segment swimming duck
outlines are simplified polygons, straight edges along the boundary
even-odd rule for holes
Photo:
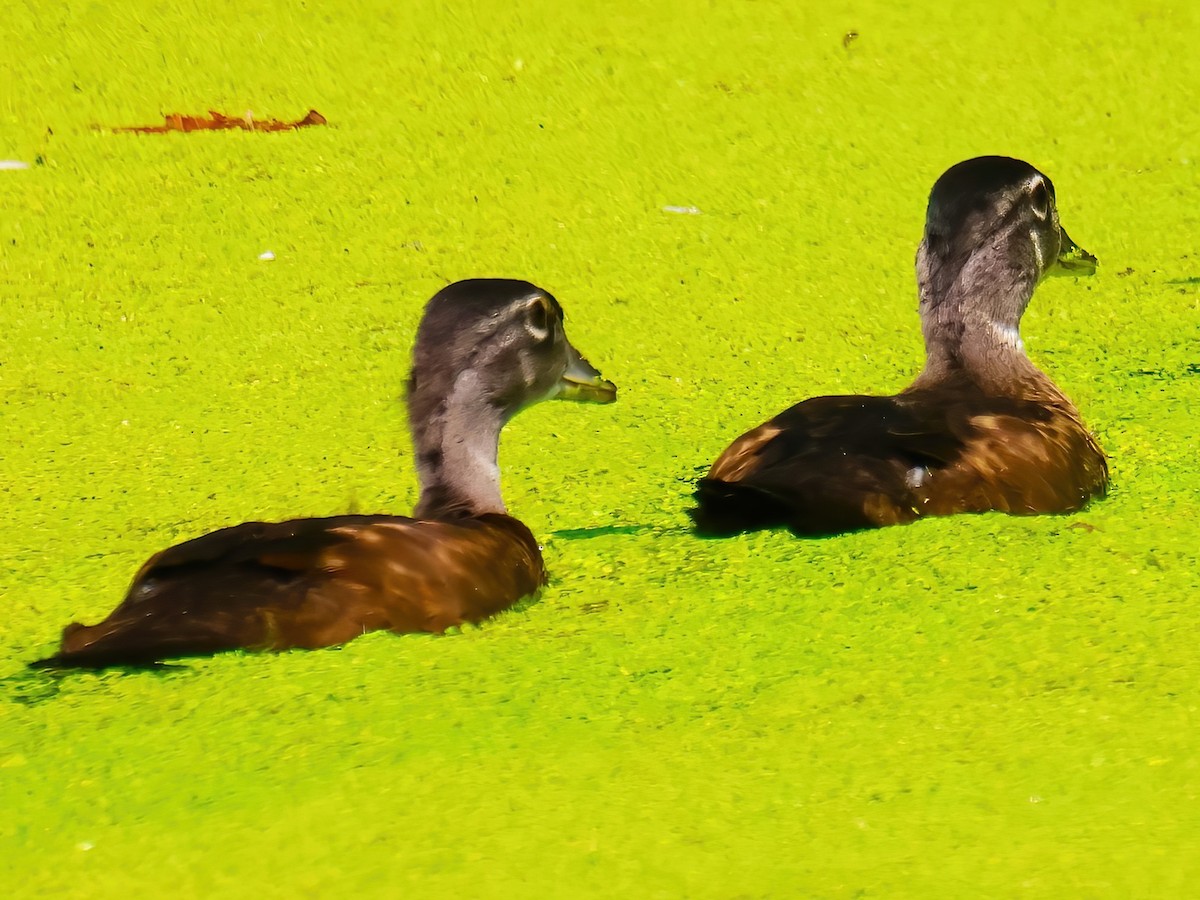
[[[529,405],[553,398],[604,403],[614,402],[617,388],[592,367],[566,339],[561,305],[549,293],[524,281],[476,278],[444,287],[428,303],[417,333],[407,400],[421,495],[412,518],[382,515],[346,515],[271,523],[251,522],[220,530],[159,552],[139,570],[123,602],[100,624],[66,626],[59,653],[34,665],[61,667],[134,665],[237,648],[273,650],[335,646],[368,631],[441,632],[451,626],[482,620],[536,592],[547,580],[538,544],[527,527],[508,513],[501,497],[497,461],[499,431],[511,417]]]
[[[700,533],[717,535],[783,525],[800,534],[826,534],[909,522],[924,516],[995,510],[1018,514],[1071,512],[1105,491],[1108,475],[1105,457],[1072,403],[1027,357],[1019,332],[1019,322],[1040,280],[1047,274],[1091,275],[1097,259],[1077,246],[1060,224],[1054,187],[1049,178],[1024,161],[994,156],[971,159],[951,167],[936,181],[929,198],[925,227],[916,259],[926,363],[916,380],[897,396],[829,396],[805,400],[733,441],[698,484],[693,518]]]

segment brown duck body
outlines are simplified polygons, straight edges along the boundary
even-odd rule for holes
[[[1071,403],[1055,390],[1041,396],[999,396],[986,393],[963,374],[939,384],[915,386],[894,397],[830,396],[803,401],[735,440],[698,485],[699,506],[694,515],[701,531],[719,534],[780,525],[806,535],[907,523],[923,516],[995,510],[1016,514],[1068,512],[1082,508],[1092,496],[1103,493],[1108,479],[1105,457]]]
[[[1051,181],[1027,163],[1002,157],[983,157],[955,165],[938,180],[931,194],[917,265],[926,365],[918,378],[899,395],[820,397],[803,401],[733,441],[697,486],[694,519],[701,533],[720,534],[784,525],[799,533],[818,534],[911,522],[922,516],[995,510],[1018,514],[1071,512],[1105,491],[1108,475],[1105,457],[1069,399],[1026,357],[1017,326],[1040,279],[1053,270],[1090,275],[1096,259],[1078,248],[1060,226]]]
[[[529,528],[508,514],[499,492],[498,435],[509,418],[532,403],[555,397],[606,403],[615,400],[615,389],[566,340],[561,307],[549,294],[525,282],[481,278],[449,285],[429,302],[418,333],[408,401],[421,494],[414,518],[380,515],[352,515],[271,523],[251,522],[216,531],[157,553],[140,569],[124,599],[99,625],[67,625],[58,654],[34,665],[61,667],[135,665],[232,649],[277,650],[334,646],[369,631],[433,632],[484,619],[536,593],[546,580],[541,552]]]
[[[487,514],[455,521],[422,521],[401,517],[352,515],[271,523],[251,522],[223,529],[157,553],[139,571],[122,603],[101,624],[67,626],[59,654],[47,662],[83,666],[150,663],[156,660],[240,648],[259,651],[339,645],[369,631],[442,632],[453,626],[481,621],[533,594],[546,582],[542,558],[534,536],[521,522],[507,515]]]

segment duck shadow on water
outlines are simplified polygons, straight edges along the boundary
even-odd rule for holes
[[[638,535],[649,534],[656,537],[671,535],[691,535],[693,531],[688,525],[668,526],[645,524],[631,524],[629,525],[604,525],[579,528],[558,529],[547,533],[547,537],[568,540],[582,540],[619,535]]]
[[[128,675],[148,673],[160,678],[191,677],[197,674],[194,668],[186,664],[186,658],[178,661],[112,666],[102,671],[95,669],[66,669],[47,666],[31,666],[10,676],[0,678],[0,704],[9,703],[26,706],[36,706],[55,699],[63,692],[64,685],[71,681],[78,682],[80,676],[92,675],[103,681]]]
[[[614,536],[629,536],[650,535],[654,537],[679,536],[696,536],[695,528],[688,519],[686,513],[681,513],[679,524],[671,525],[644,523],[615,523],[577,528],[565,528],[547,532],[547,538],[559,538],[565,540],[584,540]],[[695,482],[707,472],[708,465],[693,467],[691,476],[678,476],[673,479],[680,487],[681,491],[689,495],[694,490]]]

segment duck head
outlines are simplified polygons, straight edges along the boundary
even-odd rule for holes
[[[1036,285],[1048,274],[1093,275],[1098,259],[1076,244],[1061,225],[1053,182],[1043,173],[1022,160],[989,155],[961,162],[948,169],[936,182],[929,197],[924,234],[917,255],[917,271],[923,315],[936,314],[939,308],[949,305],[964,317],[974,312],[1003,328],[1016,328]]]
[[[566,336],[563,309],[552,295],[528,282],[504,279],[470,279],[446,286],[429,301],[417,333],[408,388],[408,408],[421,493],[414,516],[445,518],[506,511],[500,493],[497,447],[500,430],[519,411],[541,401],[555,398],[606,404],[616,400],[616,389],[574,347]]]
[[[408,394],[413,427],[435,415],[439,406],[456,391],[468,390],[479,403],[495,410],[503,422],[533,403],[555,398],[609,404],[616,399],[616,385],[604,379],[567,339],[562,308],[554,296],[528,282],[508,279],[468,279],[445,287],[429,301],[417,334]]]

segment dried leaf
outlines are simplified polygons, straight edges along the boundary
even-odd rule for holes
[[[182,132],[224,130],[234,130],[272,132],[294,130],[303,127],[328,124],[326,118],[316,110],[310,109],[304,118],[293,122],[285,122],[274,119],[264,120],[255,120],[249,112],[243,117],[229,117],[215,110],[209,110],[208,117],[196,116],[187,116],[176,113],[165,116],[163,125],[153,126],[121,126],[113,128],[113,132],[127,132],[149,134],[162,134],[170,132]]]

